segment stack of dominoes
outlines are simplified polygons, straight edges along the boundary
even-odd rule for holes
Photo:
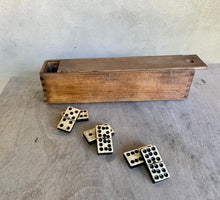
[[[66,111],[61,112],[61,119],[57,126],[58,129],[65,131],[70,133],[72,129],[74,126],[75,122],[86,121],[90,120],[89,119],[88,110],[82,110],[69,106],[68,106],[66,110]]]
[[[109,124],[105,123],[107,124],[98,125],[94,128],[84,131],[83,134],[88,143],[91,143],[96,142],[97,144],[97,153],[100,154],[109,154],[113,153],[113,145],[112,136],[114,133],[114,131]]]
[[[124,151],[124,156],[126,159],[130,167],[132,168],[141,164],[144,163],[146,164],[148,169],[150,173],[154,183],[159,182],[163,180],[167,179],[171,176],[170,175],[162,159],[156,146],[151,144],[146,146],[145,146],[125,152]]]

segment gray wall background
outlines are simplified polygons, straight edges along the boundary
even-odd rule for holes
[[[1,62],[0,71],[0,92],[11,75],[19,75],[28,71],[39,71],[44,60],[48,59],[61,58],[104,57],[123,56],[161,55],[176,54],[198,54],[206,63],[220,63],[220,0],[163,0],[159,1],[141,0],[53,0],[0,0],[0,58]]]

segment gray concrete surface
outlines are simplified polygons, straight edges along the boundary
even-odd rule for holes
[[[40,1],[0,0],[0,75],[5,78],[0,80],[0,90],[3,88],[9,78],[13,75],[19,75],[26,71],[33,71],[39,70],[45,59],[51,59],[89,57],[102,57],[156,55],[197,54],[207,63],[219,63],[220,59],[219,55],[220,49],[220,0],[166,0],[160,1],[140,0],[136,1],[118,0],[67,0],[63,1],[57,0],[50,1],[48,0]]]
[[[168,199],[192,200],[196,199],[215,200],[220,199],[220,173],[219,169],[220,163],[220,88],[219,84],[220,76],[220,65],[211,65],[207,71],[197,71],[193,82],[188,100],[182,101],[163,101],[108,103],[72,104],[81,109],[89,109],[90,121],[86,122],[78,122],[71,133],[67,135],[56,129],[60,116],[61,111],[65,110],[67,105],[48,105],[43,102],[43,93],[40,84],[38,72],[24,74],[18,77],[12,77],[0,97],[0,200],[43,200],[55,200],[114,199],[138,200],[153,199],[161,200]],[[147,169],[144,165],[133,169],[129,168],[123,156],[123,152],[145,144],[156,144],[171,175],[171,179],[157,184],[153,184]],[[105,122],[109,122],[115,131],[113,138],[115,153],[111,155],[98,156],[96,152],[96,144],[89,145],[82,135],[83,131]]]

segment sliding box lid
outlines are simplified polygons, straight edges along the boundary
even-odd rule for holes
[[[184,69],[188,70],[197,69],[206,69],[207,67],[205,63],[196,55],[174,55],[170,56],[152,56],[130,57],[126,57],[104,58],[95,58],[73,59],[61,60],[58,69],[57,73],[76,73],[111,72],[117,72],[124,71],[122,72],[131,71],[152,71],[171,70],[175,70]]]

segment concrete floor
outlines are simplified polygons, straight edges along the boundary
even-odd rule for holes
[[[184,101],[160,101],[138,102],[105,103],[75,104],[71,105],[80,109],[89,109],[90,118],[89,122],[78,122],[70,134],[66,134],[56,129],[60,116],[61,111],[65,110],[67,105],[48,105],[43,102],[43,95],[38,72],[32,72],[11,78],[0,96],[0,180],[0,200],[16,199],[20,200],[27,199],[109,199],[190,199],[220,199],[220,193],[220,105],[220,86],[218,82],[220,78],[220,65],[212,65],[206,70],[196,72],[188,99]],[[143,144],[155,144],[158,148],[163,159],[171,175],[170,179],[154,185],[145,165],[130,169],[123,157],[123,152],[145,145]],[[114,148],[114,154],[98,156],[96,152],[96,144],[89,145],[82,135],[83,131],[105,122],[109,123],[115,131],[113,138]]]

